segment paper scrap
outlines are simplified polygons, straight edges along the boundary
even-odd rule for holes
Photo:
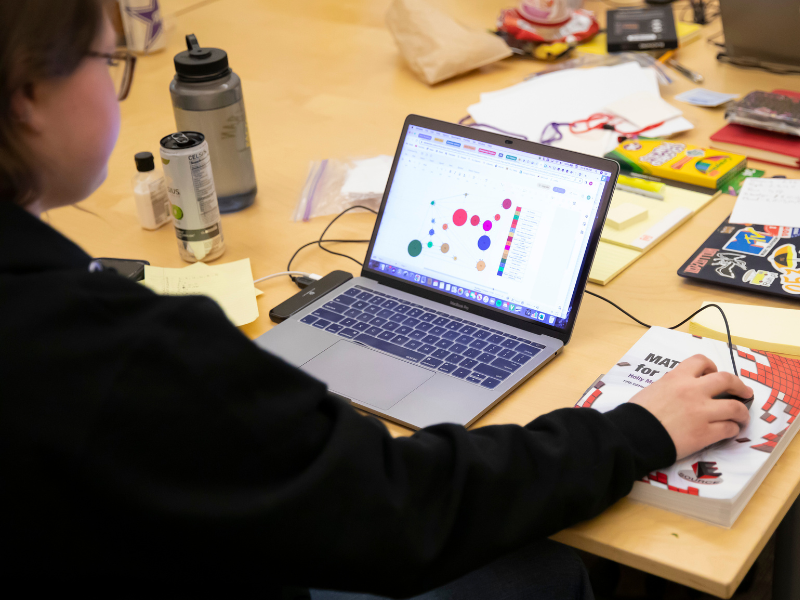
[[[800,180],[796,179],[770,178],[746,178],[743,183],[729,221],[738,224],[748,224],[771,225],[793,227],[800,227]]]
[[[681,93],[675,96],[674,99],[683,102],[697,106],[706,107],[716,107],[737,98],[740,94],[730,94],[717,92],[701,88],[696,89]]]
[[[253,322],[259,315],[253,283],[253,278],[249,258],[224,264],[211,266],[199,262],[184,268],[165,268],[145,265],[145,279],[141,283],[155,292],[164,295],[205,295],[216,301],[234,325],[239,326]]]
[[[665,101],[657,94],[647,91],[639,91],[606,105],[605,110],[624,119],[639,129],[665,122],[671,119],[682,115],[682,111]]]

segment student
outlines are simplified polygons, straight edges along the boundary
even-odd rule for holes
[[[734,376],[717,372],[709,360],[697,355],[637,395],[632,402],[604,415],[590,409],[561,409],[523,426],[504,425],[471,430],[446,423],[394,440],[377,418],[365,417],[327,393],[324,385],[255,346],[228,322],[216,303],[203,297],[160,297],[114,273],[97,269],[89,255],[38,218],[43,212],[87,198],[103,181],[121,121],[110,70],[115,39],[98,0],[27,0],[0,3],[0,464],[4,577],[7,587],[22,582],[27,592],[72,588],[86,595],[122,596],[164,594],[279,597],[281,587],[289,585],[398,596],[432,592],[425,597],[592,598],[583,569],[567,548],[547,541],[545,536],[599,513],[629,492],[635,480],[711,443],[736,434],[749,415],[740,402],[711,399],[723,391],[747,397],[752,392]]]

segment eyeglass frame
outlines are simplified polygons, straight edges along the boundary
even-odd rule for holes
[[[124,101],[128,96],[133,78],[137,57],[127,50],[118,50],[112,53],[107,53],[92,51],[88,51],[87,56],[95,58],[105,58],[108,62],[109,66],[117,66],[119,61],[124,61],[125,64],[119,91],[117,97],[118,101]]]

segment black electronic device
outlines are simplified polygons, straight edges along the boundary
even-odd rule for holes
[[[95,259],[102,265],[104,270],[112,270],[125,277],[134,281],[140,281],[144,279],[145,266],[151,264],[147,261],[141,260],[113,258],[104,257]]]
[[[270,319],[276,323],[280,323],[320,298],[329,293],[354,277],[352,274],[344,271],[336,270],[316,281],[282,303],[270,310],[269,315]]]
[[[746,399],[728,392],[724,392],[712,397],[714,399],[724,399],[737,400],[743,404],[749,409],[754,399],[754,395]]]
[[[607,47],[609,53],[632,51],[667,50],[678,48],[678,37],[673,12],[671,6],[649,6],[645,8],[611,10],[607,11]]]

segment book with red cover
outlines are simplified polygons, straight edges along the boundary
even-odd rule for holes
[[[736,124],[728,124],[711,136],[712,147],[731,152],[745,154],[748,158],[779,165],[800,169],[800,137],[763,130]],[[772,92],[800,99],[800,93],[787,90],[777,89]]]

